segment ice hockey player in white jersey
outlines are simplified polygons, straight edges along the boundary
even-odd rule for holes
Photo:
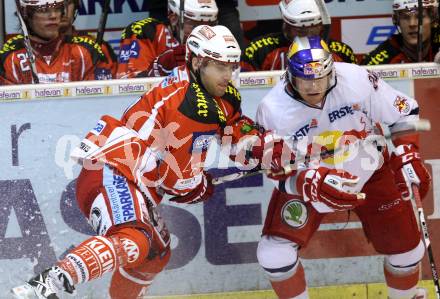
[[[265,97],[260,104],[257,113],[257,122],[265,128],[292,139],[294,146],[303,150],[297,152],[294,168],[298,167],[296,174],[277,184],[270,201],[262,236],[257,249],[257,257],[279,298],[309,299],[303,267],[299,258],[298,249],[306,245],[327,213],[334,211],[353,210],[361,220],[365,234],[377,252],[384,255],[384,273],[390,299],[425,298],[425,290],[417,288],[419,277],[419,267],[424,251],[410,199],[412,195],[411,184],[417,184],[423,198],[428,191],[431,179],[420,157],[417,136],[411,135],[393,139],[394,149],[389,153],[383,138],[377,142],[365,142],[378,134],[379,123],[392,128],[418,119],[419,109],[415,100],[394,89],[374,74],[357,65],[334,62],[325,42],[318,36],[296,38],[288,51],[288,68],[284,77]]]

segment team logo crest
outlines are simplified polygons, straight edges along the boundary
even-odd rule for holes
[[[410,109],[407,99],[403,97],[399,96],[397,96],[395,102],[394,100],[394,105],[398,110],[401,113],[408,113]]]
[[[307,208],[303,202],[299,200],[290,200],[285,203],[281,211],[281,217],[286,224],[294,228],[299,228],[303,227],[306,223],[308,219],[308,213]]]
[[[322,73],[324,69],[323,65],[319,62],[311,62],[304,65],[304,74],[307,75],[318,75]]]
[[[204,36],[209,40],[213,38],[216,35],[214,31],[208,26],[203,26],[199,31],[200,34]]]

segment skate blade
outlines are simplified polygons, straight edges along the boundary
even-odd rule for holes
[[[26,284],[20,286],[18,286],[11,289],[11,292],[14,297],[12,298],[21,299],[32,299],[37,298],[34,291],[32,287]]]

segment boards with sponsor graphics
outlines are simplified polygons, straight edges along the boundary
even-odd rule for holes
[[[65,250],[93,233],[75,205],[75,179],[80,169],[68,156],[70,151],[98,121],[101,115],[106,113],[117,117],[145,90],[157,83],[157,79],[135,79],[130,81],[122,80],[68,83],[56,85],[0,87],[0,150],[0,203],[0,298],[7,297],[6,292],[12,286],[21,283],[24,273],[38,272],[65,254]],[[162,295],[217,292],[241,290],[269,289],[270,285],[257,262],[255,253],[273,184],[259,174],[251,177],[217,186],[214,197],[204,204],[182,206],[165,201],[160,210],[172,234],[172,258],[165,272],[158,277],[151,289],[151,295]],[[377,255],[366,241],[357,219],[344,213],[336,213],[328,217],[303,253],[305,267],[319,270],[308,272],[310,286],[382,281],[382,257]],[[433,131],[422,135],[422,155],[433,176],[433,188],[423,203],[429,227],[440,226],[440,117],[440,106],[435,95],[440,93],[439,76],[419,77],[425,73],[432,74],[439,69],[433,64],[372,69],[384,71],[393,86],[419,99],[422,117],[432,120]],[[240,77],[244,113],[254,117],[259,99],[279,80],[280,72],[244,74]],[[100,299],[105,297],[102,291],[109,281],[104,279],[79,288],[79,295]],[[221,158],[214,146],[206,163],[216,177],[227,174],[234,170],[215,167],[215,161]],[[440,247],[440,231],[431,230],[431,240],[435,249]],[[35,97],[37,89],[48,90],[42,93],[58,93],[61,97]],[[429,266],[424,265],[423,279],[430,279]],[[332,273],[323,281],[322,272]],[[438,261],[440,252],[435,252]]]

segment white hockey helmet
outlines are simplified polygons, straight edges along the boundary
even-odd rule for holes
[[[418,0],[394,0],[393,3],[393,11],[406,10],[411,10],[417,8],[418,8]],[[422,3],[422,7],[425,8],[437,8],[438,6],[438,1],[436,0],[423,0]]]
[[[188,63],[193,54],[198,57],[204,57],[223,62],[232,63],[239,63],[241,54],[240,46],[233,35],[227,27],[219,25],[215,26],[201,25],[194,28],[186,41],[186,59]]]
[[[184,17],[196,21],[205,21],[203,22],[212,21],[217,21],[218,9],[217,5],[215,0],[184,0]],[[174,14],[180,15],[180,0],[168,0],[168,7]]]
[[[40,9],[44,9],[54,7],[64,8],[65,1],[63,0],[17,0],[19,4],[21,12],[21,13],[24,17],[28,17],[30,13],[31,13]]]
[[[322,22],[322,18],[320,10],[318,6],[314,0],[282,0],[279,4],[283,20],[290,25],[297,27],[306,27],[321,24]]]

